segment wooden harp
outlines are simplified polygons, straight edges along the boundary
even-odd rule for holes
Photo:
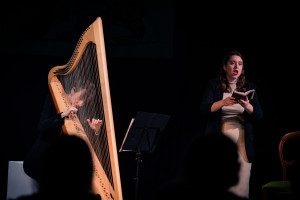
[[[67,64],[62,66],[57,66],[51,69],[48,75],[48,82],[50,90],[57,112],[58,113],[64,112],[72,106],[68,95],[76,90],[78,91],[84,88],[84,94],[78,99],[84,99],[84,103],[78,109],[77,113],[66,119],[63,128],[63,134],[74,134],[80,137],[86,141],[90,147],[93,159],[94,171],[92,187],[92,192],[100,195],[102,199],[108,200],[112,199],[117,200],[123,199],[122,194],[118,160],[115,135],[109,84],[106,59],[104,40],[102,25],[102,20],[98,17],[84,32],[81,36],[78,42],[71,58]],[[103,120],[100,130],[95,131],[86,120],[91,118]]]

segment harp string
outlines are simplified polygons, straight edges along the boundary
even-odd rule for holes
[[[110,162],[110,158],[109,154],[107,154],[102,158],[104,159],[103,163],[105,163],[104,166],[106,166],[105,170],[109,176],[108,177],[112,183],[112,173],[111,168],[109,164]],[[95,140],[96,142],[96,146],[99,147],[95,150],[99,153],[98,154],[103,151],[103,149],[108,149],[108,143],[106,142],[105,141],[103,145],[103,142],[99,140]],[[96,59],[93,59],[93,64],[91,65],[96,66],[98,62],[97,57],[95,54],[96,53],[95,46],[92,46],[94,54],[92,55],[94,55],[93,58],[96,58]],[[100,114],[100,118],[103,119],[104,119],[104,113],[103,104],[101,104],[101,109],[99,109],[101,111]],[[99,83],[100,82],[98,74],[99,73],[95,72],[96,73],[97,73],[97,76],[92,76],[97,78],[96,82]],[[98,94],[99,102],[103,102],[102,97],[103,96],[99,95]],[[107,131],[105,130],[107,129],[102,129],[100,133],[102,135],[106,137],[107,135],[102,132],[102,130],[105,131],[103,130]],[[99,84],[98,83],[99,90],[100,92],[101,90],[101,88]],[[108,138],[103,139],[106,141],[107,139]],[[93,70],[92,72],[93,74],[94,72]],[[94,110],[98,110],[98,109],[96,109]],[[102,146],[102,149],[99,149],[101,148]]]
[[[110,159],[109,152],[103,155],[102,151],[103,152],[105,152],[105,149],[108,149],[108,143],[104,141],[107,141],[107,134],[103,133],[106,132],[106,126],[100,130],[100,136],[104,136],[106,138],[97,137],[97,135],[92,135],[97,139],[93,139],[96,148],[95,149],[96,153],[101,159],[105,170],[107,174],[110,181],[111,183],[112,181],[112,173],[110,163]],[[94,55],[90,58],[94,58],[90,61],[92,62],[91,66],[97,66],[97,62],[98,64],[95,47],[96,46],[92,46],[92,51],[93,53],[89,55]],[[103,120],[103,124],[105,124],[104,111],[103,107],[103,103],[99,106],[102,108],[98,109],[91,109],[94,111],[100,111],[100,113],[93,113],[99,116]],[[100,82],[99,76],[97,70],[91,70],[91,74],[96,74],[96,76],[89,76],[96,78],[95,82],[98,83]],[[97,94],[98,102],[103,102],[102,98],[101,93],[98,93]],[[97,84],[98,90],[99,91],[101,91],[101,88],[99,84]]]
[[[105,170],[109,176],[108,176],[111,182],[112,182],[112,173],[110,164],[110,160],[109,151],[106,155],[102,156],[104,165],[106,167]],[[108,149],[108,144],[107,142],[103,142],[100,140],[95,140],[96,144],[96,151],[99,156],[101,156],[101,152],[105,151],[104,150],[104,149]],[[95,46],[92,46],[93,49],[92,50],[94,56],[92,57],[93,59],[93,64],[90,65],[97,66],[97,62],[98,64],[96,53]],[[101,119],[105,119],[104,116],[104,114],[103,103],[101,105],[101,109],[93,109],[91,110],[97,111],[101,111],[99,114],[99,115]],[[98,74],[95,76],[90,76],[92,77],[96,77],[96,82],[99,83],[100,81],[98,73],[98,71],[90,71],[93,73]],[[105,125],[105,129],[101,129],[100,135],[106,137],[103,141],[107,141],[107,134],[105,134],[101,131],[105,131],[106,133],[106,127]],[[101,92],[96,94],[99,99],[98,102],[103,102],[101,95],[97,95],[101,93]],[[98,90],[101,91],[101,89],[100,84],[97,84]],[[95,137],[97,136],[95,135],[94,135]],[[96,69],[98,69],[97,67]],[[99,136],[98,138],[100,138]],[[105,121],[104,122],[105,124]]]
[[[101,131],[99,135],[93,134],[91,135],[95,152],[97,156],[102,164],[103,168],[107,175],[107,176],[112,184],[112,181],[109,151],[105,151],[109,148],[108,147],[106,130],[104,114],[103,105],[102,101],[103,102],[101,94],[100,79],[99,81],[98,68],[97,63],[98,63],[96,54],[95,45],[90,45],[91,49],[87,49],[91,51],[92,52],[88,52],[87,55],[92,55],[87,58],[87,65],[96,67],[94,68],[90,67],[86,69],[90,69],[87,74],[87,76],[96,79],[91,81],[98,84],[94,85],[97,87],[96,90],[97,92],[95,97],[96,103],[92,103],[92,107],[87,110],[95,111],[90,115],[93,116],[98,116],[95,118],[99,119],[102,119],[104,127],[99,131]],[[101,102],[99,107],[98,103],[96,102]],[[95,113],[95,112],[100,111],[100,113]]]
[[[104,112],[102,95],[100,81],[97,56],[95,44],[89,43],[80,60],[74,71],[66,75],[62,76],[58,76],[67,94],[69,94],[75,87],[75,92],[85,88],[93,87],[92,90],[87,90],[83,97],[78,97],[77,101],[81,101],[81,98],[85,100],[84,105],[78,108],[77,116],[94,150],[96,154],[98,159],[102,166],[112,186],[114,186],[113,182],[112,173],[108,143],[106,124]],[[92,118],[102,120],[102,125],[99,134],[96,134],[94,130],[91,129],[86,119],[92,120]],[[94,98],[90,99],[91,95]]]

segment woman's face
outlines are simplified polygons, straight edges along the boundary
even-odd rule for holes
[[[232,55],[228,61],[227,61],[226,65],[223,66],[223,68],[226,73],[227,78],[229,82],[236,82],[241,74],[243,69],[243,61],[241,57],[237,55]]]
[[[82,89],[78,91],[75,91],[75,89],[72,89],[70,94],[69,96],[69,100],[72,106],[77,108],[83,106],[84,103],[86,98],[86,89]]]

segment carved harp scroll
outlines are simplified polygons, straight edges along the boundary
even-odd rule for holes
[[[99,194],[103,200],[123,200],[122,193],[116,144],[113,118],[109,85],[103,32],[102,25],[102,20],[98,17],[84,32],[81,36],[71,58],[67,64],[62,66],[57,66],[51,69],[48,75],[48,83],[51,94],[58,113],[64,112],[71,107],[71,102],[69,96],[72,92],[85,91],[78,99],[84,101],[78,109],[77,113],[66,119],[63,128],[64,134],[74,134],[80,137],[86,141],[90,147],[92,153],[94,169],[92,188],[93,192]],[[102,125],[100,129],[92,129],[87,120],[98,119],[102,120]]]

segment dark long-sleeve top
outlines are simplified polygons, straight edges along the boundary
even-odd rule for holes
[[[46,97],[41,114],[39,124],[38,122],[37,130],[39,135],[31,148],[24,159],[23,167],[26,174],[35,179],[39,181],[41,173],[42,167],[42,160],[44,151],[49,147],[56,138],[58,138],[61,133],[62,127],[64,123],[64,118],[61,118],[61,113],[57,113],[53,102],[50,93]]]
[[[200,106],[200,111],[203,118],[207,120],[204,132],[206,134],[222,134],[222,113],[221,109],[215,112],[211,112],[211,108],[214,103],[223,99],[223,91],[220,89],[218,89],[219,79],[210,79],[205,90],[203,96]],[[249,161],[253,163],[254,157],[254,125],[255,121],[262,119],[263,113],[262,109],[259,102],[257,92],[256,90],[253,99],[250,99],[250,103],[253,107],[253,112],[254,113],[250,114],[245,111],[243,113],[244,118],[245,138],[245,143],[246,151]],[[246,89],[248,90],[252,89],[256,89],[256,85],[250,82],[246,82]]]
[[[42,135],[42,139],[44,140],[48,140],[59,135],[61,131],[61,129],[64,123],[64,118],[61,118],[61,113],[57,113],[51,96],[49,93],[46,97],[42,112],[40,118],[40,120],[37,127],[38,133],[39,131]]]

